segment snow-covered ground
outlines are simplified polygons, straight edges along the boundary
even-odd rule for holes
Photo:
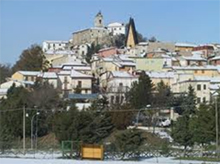
[[[146,159],[142,161],[103,161],[85,160],[79,160],[53,159],[32,159],[14,158],[0,158],[0,164],[157,164],[155,163],[162,164],[220,164],[217,162],[211,162],[193,161],[174,160],[171,158],[152,158]]]

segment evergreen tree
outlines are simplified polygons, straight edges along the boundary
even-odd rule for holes
[[[12,73],[12,71],[10,65],[6,64],[8,65],[2,64],[0,62],[0,84],[4,82],[6,82],[6,78],[10,77]]]
[[[188,87],[188,91],[187,96],[186,96],[182,105],[185,113],[189,115],[191,115],[195,113],[196,109],[196,96],[193,88],[191,85]]]
[[[194,135],[193,134],[194,139],[193,137],[194,142],[196,142],[203,145],[205,144],[209,144],[211,142],[215,140],[215,117],[214,113],[210,107],[210,105],[208,105],[202,104],[191,119],[190,124],[190,129]]]
[[[22,130],[22,123],[23,113],[22,109],[24,105],[28,104],[27,99],[28,92],[25,88],[21,87],[16,88],[15,84],[11,86],[7,93],[7,99],[2,99],[2,100],[0,104],[0,115],[1,113],[0,122],[0,126],[1,124],[0,131],[0,139],[1,147],[2,149],[6,148],[10,148],[12,145],[12,141],[15,139],[19,139],[23,137]],[[30,126],[30,122],[27,121],[26,123],[28,126],[28,122]],[[2,113],[1,110],[5,110]]]
[[[171,102],[170,102],[172,107],[174,108],[174,111],[180,115],[182,115],[184,111],[184,105],[183,107],[184,100],[186,97],[186,95],[182,93],[181,94],[176,96],[174,94],[171,98]]]
[[[48,82],[47,81],[43,82],[44,81],[39,81],[37,80],[34,85],[33,87],[32,85],[32,90],[29,95],[28,98],[29,103],[31,107],[33,107],[35,106],[42,109],[47,109],[56,108],[61,103],[61,99],[60,99],[58,90],[54,88],[54,86]]]
[[[108,100],[106,96],[102,96],[102,98],[99,98],[93,101],[91,105],[90,109],[94,111],[99,111],[100,112],[101,111],[109,109],[108,108],[108,104],[109,104]]]
[[[106,114],[102,114],[91,111],[79,111],[74,107],[68,111],[61,113],[57,113],[55,118],[54,121],[54,125],[55,123],[54,129],[56,136],[60,142],[64,140],[69,140],[87,143],[98,143],[100,142],[112,132],[113,126],[111,122],[111,118]]]
[[[90,63],[91,60],[93,55],[98,52],[101,48],[101,45],[97,44],[96,46],[93,42],[89,48],[88,46],[88,51],[86,55],[86,59],[85,57],[87,63]]]
[[[154,102],[156,105],[157,106],[162,107],[166,107],[171,106],[172,101],[173,97],[172,93],[169,86],[167,85],[161,80],[157,85],[156,88],[156,92],[154,96]]]
[[[90,143],[98,143],[102,141],[102,140],[110,135],[112,131],[114,126],[113,126],[111,117],[110,116],[108,113],[100,113],[100,115],[98,116],[92,116],[94,117],[93,121],[89,124],[85,130],[85,135],[86,135],[88,139],[87,142],[85,139],[85,142]]]
[[[194,115],[196,111],[196,97],[194,91],[194,90],[190,84],[186,98],[184,99],[183,108],[184,110],[182,116],[179,117],[175,123],[172,130],[172,136],[175,142],[179,143],[179,144],[184,146],[184,157],[186,153],[186,149],[188,146],[192,146],[194,143],[194,134],[191,128],[191,120]]]
[[[180,116],[174,124],[173,128],[172,129],[172,134],[171,132],[172,137],[174,140],[174,142],[176,142],[183,146],[184,146],[184,156],[186,155],[186,151],[187,147],[192,146],[194,144],[193,137],[193,133],[190,128],[190,117],[188,115],[184,114],[181,116]]]
[[[131,105],[133,107],[137,109],[139,109],[145,107],[147,105],[152,103],[152,98],[153,84],[149,76],[143,71],[142,71],[138,82],[134,82],[132,85],[130,90],[126,96],[128,101]]]
[[[120,131],[117,134],[116,132],[114,144],[119,155],[121,155],[121,159],[124,159],[124,157],[131,157],[136,155],[140,156],[139,155],[141,151],[141,147],[143,146],[146,139],[145,138],[143,135],[142,131],[134,129],[126,129],[128,130]]]
[[[154,36],[150,38],[149,41],[150,42],[156,42],[157,40]]]
[[[112,45],[118,48],[120,48],[124,46],[125,46],[125,40],[126,38],[124,34],[122,34],[114,36],[113,40],[113,44]]]
[[[114,124],[115,128],[119,130],[123,130],[127,129],[128,126],[132,124],[132,121],[137,114],[137,112],[132,112],[128,110],[132,110],[132,107],[128,104],[124,104],[119,106],[114,106],[112,109],[116,112],[112,112],[110,113],[112,118],[112,123]]]

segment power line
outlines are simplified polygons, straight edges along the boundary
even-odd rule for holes
[[[163,106],[157,107],[159,106],[155,107],[149,107],[138,109],[131,109],[123,110],[125,109],[111,110],[103,110],[103,111],[101,110],[100,112],[111,112],[109,113],[114,112],[137,112],[141,110],[143,111],[152,110],[163,110],[165,109],[170,110],[171,108],[184,107],[193,107],[196,105],[181,105],[179,106]],[[32,108],[26,108],[27,111],[43,111],[47,112],[47,111],[57,112],[68,111],[65,109],[48,109]],[[14,109],[6,109],[0,110],[0,113],[9,112],[17,111],[21,111],[24,109],[22,108],[16,108]],[[94,110],[94,112],[98,112],[96,111]],[[92,111],[91,109],[90,112]]]

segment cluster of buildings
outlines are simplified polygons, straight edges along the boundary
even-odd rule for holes
[[[105,26],[103,16],[100,11],[95,17],[94,23],[94,27],[76,31],[72,34],[72,38],[68,41],[44,41],[42,47],[44,54],[50,65],[47,72],[21,71],[16,72],[9,79],[9,81],[0,85],[0,97],[5,97],[7,89],[14,83],[19,86],[20,85],[27,87],[34,84],[37,78],[53,84],[64,98],[74,99],[79,100],[79,108],[83,108],[90,106],[92,101],[103,96],[107,97],[110,104],[122,104],[126,102],[125,95],[129,90],[133,82],[138,80],[139,75],[141,71],[145,71],[155,85],[162,80],[165,84],[169,85],[174,94],[187,93],[189,85],[193,86],[197,97],[197,103],[210,103],[212,96],[220,87],[220,44],[205,44],[201,45],[189,43],[157,42],[139,42],[137,36],[134,19],[130,18],[129,23],[127,24],[115,22]],[[85,57],[92,43],[103,45],[103,48],[93,55],[90,63],[85,62]],[[125,46],[119,48],[111,46],[111,39],[118,35],[125,35]]]

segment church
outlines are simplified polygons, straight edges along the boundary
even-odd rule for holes
[[[100,12],[99,11],[95,17],[94,22],[94,27],[93,27],[86,29],[80,30],[73,33],[72,44],[75,45],[79,45],[89,43],[102,44],[106,44],[106,45],[110,44],[111,40],[109,33],[109,30],[104,26],[104,22],[102,13]]]

